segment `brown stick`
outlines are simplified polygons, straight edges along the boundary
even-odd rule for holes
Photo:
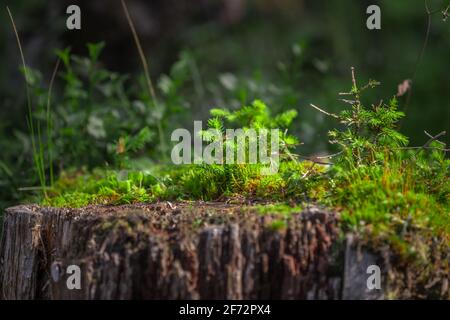
[[[310,104],[310,106],[314,108],[320,112],[332,117],[337,118],[335,119],[339,119],[341,118],[337,115],[332,113],[330,113],[318,107],[313,104]]]

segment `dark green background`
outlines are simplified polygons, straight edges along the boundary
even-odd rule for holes
[[[293,130],[304,143],[300,151],[307,154],[328,151],[326,132],[335,124],[307,106],[311,102],[336,112],[343,107],[336,94],[350,89],[350,67],[355,66],[361,84],[371,78],[380,81],[382,85],[367,96],[375,103],[380,98],[388,99],[397,92],[397,85],[404,80],[412,77],[424,39],[428,21],[423,0],[380,1],[335,0],[313,1],[275,0],[255,1],[192,1],[182,0],[134,1],[128,0],[128,4],[149,61],[153,79],[170,69],[182,50],[189,52],[195,60],[201,87],[199,92],[198,81],[185,88],[186,98],[190,103],[190,108],[183,117],[186,126],[190,127],[193,119],[204,119],[210,107],[236,106],[243,100],[247,102],[260,97],[276,110],[295,108],[300,113]],[[16,0],[9,3],[23,41],[26,59],[31,66],[42,71],[48,80],[55,61],[54,49],[70,46],[75,53],[86,54],[84,43],[88,42],[105,41],[106,46],[101,59],[109,69],[132,74],[141,72],[140,62],[119,1],[64,1]],[[450,97],[449,74],[450,44],[450,21],[444,22],[440,13],[432,16],[428,46],[418,67],[409,108],[401,129],[411,140],[411,145],[422,145],[427,139],[423,132],[437,133],[449,129],[450,119],[448,102]],[[24,153],[18,134],[27,132],[24,80],[18,70],[20,60],[14,36],[4,5],[0,10],[0,159],[26,186],[34,182],[31,173],[15,167],[16,159],[24,159],[32,165],[31,155]],[[79,4],[82,11],[82,31],[68,31],[65,27],[65,10],[68,4]],[[379,4],[382,14],[382,30],[369,31],[366,27],[366,7],[371,4]],[[25,195],[19,192],[15,193],[4,177],[0,176],[0,195],[1,207],[20,201]],[[243,95],[228,92],[219,79],[242,80],[250,89]],[[449,1],[428,1],[432,10],[445,8]],[[405,97],[401,97],[399,107],[404,108]]]

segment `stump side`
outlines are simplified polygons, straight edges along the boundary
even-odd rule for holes
[[[147,205],[113,206],[92,206],[80,209],[44,208],[36,206],[19,206],[8,209],[5,214],[0,256],[0,291],[2,299],[381,299],[386,297],[388,273],[386,258],[362,247],[354,237],[345,239],[339,229],[339,218],[337,214],[313,206],[290,216],[284,229],[273,229],[273,222],[280,218],[275,214],[260,215],[254,208],[220,203],[182,203],[172,204],[167,202]],[[375,263],[384,269],[382,276],[383,290],[367,290],[367,266]],[[67,271],[70,265],[79,266],[81,273],[81,288],[69,290],[68,284],[73,278]]]

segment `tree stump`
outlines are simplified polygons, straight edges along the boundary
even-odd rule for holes
[[[386,267],[386,258],[359,247],[354,238],[345,240],[339,228],[338,214],[312,206],[289,217],[285,228],[274,228],[273,222],[280,218],[275,215],[258,213],[255,208],[223,203],[187,202],[175,203],[162,203],[119,206],[90,206],[82,209],[46,208],[33,205],[14,207],[6,210],[0,249],[0,291],[2,299],[343,299],[379,299],[385,297],[386,286],[381,290],[369,291],[366,285],[366,265],[376,263]],[[68,266],[80,267],[81,285],[79,289],[68,286],[70,276]],[[385,270],[382,283],[387,279]]]

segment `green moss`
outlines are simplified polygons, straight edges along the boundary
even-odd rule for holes
[[[406,228],[410,226],[431,230],[441,234],[450,234],[450,208],[447,194],[447,200],[442,198],[441,190],[437,190],[432,186],[441,184],[427,177],[427,181],[423,181],[421,169],[415,164],[408,161],[387,159],[382,165],[374,166],[361,166],[352,170],[337,172],[330,184],[330,197],[326,202],[331,206],[343,208],[343,220],[353,226],[357,226],[361,220],[367,223],[396,225],[401,223]],[[445,161],[440,165],[444,168],[449,161]],[[449,184],[448,179],[444,184]]]
[[[298,140],[286,134],[287,128],[297,114],[291,111],[271,117],[268,107],[259,101],[235,111],[213,109],[209,127],[222,132],[225,125],[259,129],[279,126],[286,129],[279,137],[282,144],[278,171],[272,175],[261,175],[261,164],[190,165],[153,167],[152,172],[134,171],[95,170],[91,172],[75,171],[63,173],[44,201],[45,205],[78,207],[90,204],[125,204],[163,200],[223,200],[227,198],[240,198],[270,202],[275,204],[255,207],[262,214],[275,214],[278,220],[273,223],[273,229],[282,229],[291,213],[300,212],[302,202],[323,204],[341,213],[342,229],[364,232],[374,241],[388,242],[403,255],[413,255],[422,250],[410,240],[410,234],[416,233],[426,240],[437,236],[448,244],[450,237],[450,182],[448,169],[450,164],[441,145],[437,142],[432,143],[429,150],[408,150],[405,146],[408,140],[395,130],[397,122],[404,114],[397,111],[397,102],[394,98],[388,103],[365,108],[359,99],[363,89],[353,88],[349,94],[355,96],[351,108],[335,116],[346,126],[330,132],[331,142],[341,147],[341,152],[330,165],[299,159],[291,150]],[[225,142],[236,144],[234,140]],[[207,136],[208,141],[214,138]]]
[[[272,222],[269,227],[273,230],[276,231],[282,230],[286,228],[287,226],[287,224],[285,220],[276,220]]]
[[[291,206],[285,203],[275,203],[277,204],[261,205],[257,205],[256,208],[257,212],[263,215],[268,214],[272,214],[287,217],[287,218],[291,216],[291,215],[295,213],[299,213],[303,210],[303,206],[299,205],[293,206]]]

